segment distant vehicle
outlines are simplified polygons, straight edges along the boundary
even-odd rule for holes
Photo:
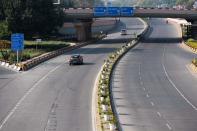
[[[122,29],[121,31],[121,35],[127,35],[127,30],[126,29]]]
[[[168,20],[166,20],[166,24],[168,24]]]
[[[83,64],[83,57],[82,56],[78,54],[75,54],[71,56],[69,60],[69,65],[80,64],[80,65]]]

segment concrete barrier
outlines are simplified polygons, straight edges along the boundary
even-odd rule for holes
[[[57,56],[69,51],[76,49],[89,44],[97,41],[98,40],[99,40],[105,37],[105,35],[103,35],[101,36],[97,39],[87,42],[76,44],[78,45],[74,45],[67,47],[63,48],[50,52],[43,54],[39,56],[26,61],[22,62],[16,65],[21,68],[20,69],[21,71],[25,71],[41,63]]]
[[[117,63],[129,50],[135,46],[143,35],[145,35],[148,30],[149,25],[145,24],[145,28],[141,33],[141,35],[137,35],[139,36],[134,40],[126,44],[116,51],[109,56],[105,62],[101,71],[101,73],[97,83],[98,83],[97,88],[98,86],[98,97],[96,98],[101,98],[97,100],[98,108],[100,109],[97,109],[100,115],[100,119],[104,131],[109,130],[117,130],[121,131],[122,130],[120,124],[115,107],[115,103],[113,101],[113,97],[111,91],[112,91],[111,86],[111,81],[112,73]],[[103,104],[101,103],[105,103],[109,106],[108,110],[105,110]],[[104,99],[109,97],[110,99],[109,103]],[[110,114],[109,116],[110,120],[105,117],[108,117],[104,114]],[[107,81],[109,82],[106,82]]]

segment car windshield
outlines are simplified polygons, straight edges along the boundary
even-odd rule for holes
[[[71,56],[71,58],[78,58],[80,56],[78,55],[75,55]]]

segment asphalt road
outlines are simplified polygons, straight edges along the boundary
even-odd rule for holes
[[[123,19],[121,20],[127,24],[120,24],[115,31],[106,38],[98,43],[89,45],[72,51],[48,61],[26,72],[18,73],[7,71],[0,68],[0,131],[92,131],[91,103],[92,99],[92,92],[96,76],[108,54],[120,47],[132,37],[133,27],[137,27],[135,32],[140,32],[144,25],[137,19],[131,18],[133,19]],[[67,62],[68,59],[71,54],[83,54],[85,64],[80,66],[69,66]],[[125,26],[126,26],[130,35],[122,36],[120,34],[120,30]]]
[[[139,43],[136,47],[129,51],[119,62],[115,69],[112,80],[112,92],[116,109],[121,125],[123,131],[196,131],[197,129],[197,83],[197,74],[192,74],[186,66],[191,63],[191,60],[195,55],[181,48],[180,47],[180,35],[179,30],[175,24],[173,23],[166,24],[165,19],[151,19],[150,22],[151,28],[148,34],[143,41]]]

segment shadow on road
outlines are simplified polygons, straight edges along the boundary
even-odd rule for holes
[[[146,43],[167,43],[165,44],[169,43],[170,44],[175,43],[176,44],[182,42],[182,38],[181,37],[169,38],[165,37],[167,38],[163,37],[164,38],[160,37],[162,38],[156,38],[150,37],[150,36],[154,30],[151,26],[148,31],[145,35],[144,38],[141,39],[141,42]]]
[[[174,43],[178,43],[182,42],[182,38],[144,38],[144,40],[143,38],[141,42],[146,43],[167,43],[171,44]]]

